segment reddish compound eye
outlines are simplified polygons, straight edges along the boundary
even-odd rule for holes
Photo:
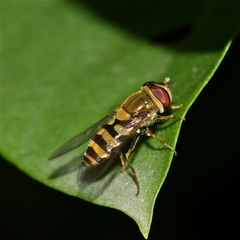
[[[151,90],[154,95],[163,105],[165,109],[169,108],[171,104],[171,102],[169,94],[164,88],[158,86],[155,86],[151,87]]]

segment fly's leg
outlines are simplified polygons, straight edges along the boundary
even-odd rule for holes
[[[169,107],[173,110],[176,110],[181,108],[183,105],[184,104],[177,104],[175,105],[171,105],[171,107]]]
[[[140,139],[141,136],[139,135],[137,135],[133,140],[131,143],[129,148],[126,154],[125,153],[125,158],[127,162],[129,167],[131,170],[131,172],[133,180],[137,187],[137,191],[136,195],[137,197],[140,191],[140,188],[136,173],[136,172],[131,163],[129,159],[130,154],[133,152],[137,144]],[[120,153],[121,164],[122,166],[122,170],[124,170],[124,157],[122,153]]]
[[[185,120],[185,117],[176,116],[172,114],[168,115],[159,115],[157,119],[157,121],[166,120],[172,119],[181,120],[181,121]],[[172,110],[176,110],[182,108],[183,104],[177,104],[175,105],[171,105],[170,109]]]
[[[185,120],[185,117],[176,116],[171,114],[172,115],[164,115],[158,116],[157,121],[159,121],[164,120],[175,119],[183,121]]]
[[[170,149],[175,155],[176,157],[177,153],[176,150],[171,146],[164,141],[158,137],[152,132],[147,128],[146,127],[145,133],[147,136],[152,137],[159,141],[161,143],[166,147]]]
[[[125,155],[126,158],[128,159],[130,155],[134,150],[136,146],[140,139],[141,135],[136,135],[134,139],[133,139],[127,152]]]
[[[136,173],[136,172],[132,166],[127,156],[126,159],[131,170],[132,174],[132,176],[133,180],[137,187],[137,191],[136,195],[137,197],[140,191],[140,188]]]
[[[153,137],[160,142],[165,146],[171,150],[176,156],[177,154],[177,153],[175,149],[164,141],[158,137],[147,128],[146,127],[145,133],[148,137],[149,136]],[[165,120],[174,119],[182,121],[186,120],[185,119],[185,117],[176,116],[172,114],[168,115],[160,115],[158,116],[157,121]],[[176,105],[172,105],[171,108],[173,110],[175,110],[180,108],[184,105],[182,104],[178,104]]]
[[[122,152],[120,152],[120,156],[121,166],[122,173],[124,171],[125,167],[125,163],[124,156]]]
[[[157,121],[165,120],[174,119],[184,121],[185,119],[185,117],[176,116],[172,114],[168,115],[159,115],[157,119]],[[171,106],[171,110],[175,110],[179,109],[184,105],[182,104],[175,104],[177,105],[173,105]]]

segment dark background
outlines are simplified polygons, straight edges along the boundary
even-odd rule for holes
[[[239,191],[239,170],[238,166],[239,158],[239,93],[240,41],[239,37],[233,44],[229,52],[211,81],[204,89],[188,113],[182,128],[177,146],[178,156],[174,158],[170,171],[157,199],[155,207],[152,225],[149,239],[233,239],[239,235],[239,201],[238,197]],[[0,160],[0,188],[1,192],[0,201],[0,233],[1,239],[60,239],[64,238],[75,239],[143,239],[137,226],[129,217],[119,211],[95,205],[66,195],[44,186],[28,177],[5,161]]]

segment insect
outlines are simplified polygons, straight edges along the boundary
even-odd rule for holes
[[[113,156],[119,156],[122,170],[124,170],[126,161],[132,173],[133,179],[137,187],[137,191],[136,195],[138,195],[140,190],[137,174],[132,165],[129,158],[142,136],[146,136],[153,137],[176,154],[175,149],[153,133],[148,127],[163,120],[174,119],[184,119],[171,114],[166,114],[168,109],[173,109],[174,110],[180,108],[183,104],[172,105],[172,95],[169,87],[171,84],[170,78],[165,78],[164,82],[147,82],[143,84],[139,91],[137,91],[132,94],[111,114],[102,119],[68,141],[50,155],[49,160],[56,158],[75,149],[84,143],[89,140],[88,145],[83,155],[82,162],[86,165],[92,167],[96,166],[109,159]],[[129,140],[131,140],[128,151],[123,155],[122,148]]]

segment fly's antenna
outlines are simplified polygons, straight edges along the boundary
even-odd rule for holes
[[[171,80],[170,77],[165,77],[164,81],[159,81],[154,83],[159,84],[161,84],[159,85],[163,84],[167,86],[174,86],[175,85],[175,81]]]
[[[164,81],[162,82],[167,86],[174,86],[175,85],[175,81],[171,80],[170,77],[165,77]]]

